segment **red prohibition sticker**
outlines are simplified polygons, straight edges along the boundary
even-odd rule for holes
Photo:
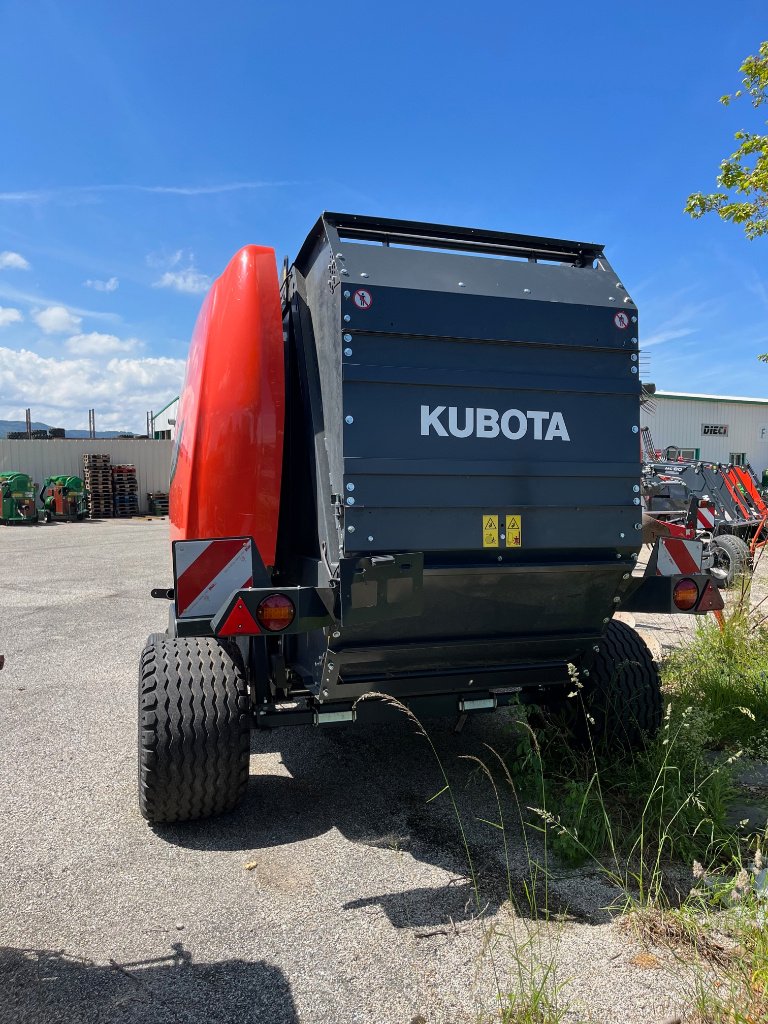
[[[624,330],[629,326],[629,317],[627,313],[623,311],[618,311],[614,317],[614,322],[617,328]]]
[[[366,310],[370,308],[372,304],[372,297],[370,291],[363,289],[358,289],[353,296],[355,305],[362,310]]]

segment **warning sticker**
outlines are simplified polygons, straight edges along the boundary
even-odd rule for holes
[[[367,289],[358,289],[353,296],[355,305],[359,308],[365,310],[369,309],[372,304],[372,295]]]
[[[627,313],[623,311],[620,311],[615,314],[614,318],[614,322],[617,328],[622,329],[622,330],[627,328],[629,324],[629,317]]]
[[[483,517],[483,523],[482,527],[483,533],[483,548],[494,547],[499,547],[499,541],[498,516],[485,514]]]
[[[506,538],[506,547],[522,547],[522,541],[521,535],[522,527],[522,515],[506,515],[506,528],[505,532]]]

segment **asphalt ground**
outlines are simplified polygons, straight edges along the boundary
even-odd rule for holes
[[[219,1022],[427,1024],[487,1020],[498,994],[514,990],[530,956],[556,965],[574,1010],[567,1020],[644,1022],[663,1019],[679,1007],[682,993],[673,977],[632,965],[637,948],[611,924],[603,908],[615,895],[596,872],[553,869],[549,890],[550,908],[564,913],[546,928],[533,923],[523,894],[530,877],[528,853],[514,825],[514,803],[502,794],[509,839],[485,822],[499,820],[494,794],[481,768],[461,755],[489,757],[485,743],[506,754],[519,740],[511,719],[503,713],[477,718],[457,737],[447,722],[430,723],[429,734],[452,782],[478,882],[477,892],[470,881],[467,854],[448,794],[429,801],[445,784],[430,746],[406,720],[391,725],[283,729],[253,735],[249,794],[236,812],[207,822],[151,829],[139,814],[136,798],[137,661],[145,636],[166,626],[167,605],[149,598],[150,587],[171,584],[167,521],[134,520],[0,528],[0,652],[7,659],[0,677],[0,1021],[67,1024],[117,1021],[126,1024],[215,1024]]]

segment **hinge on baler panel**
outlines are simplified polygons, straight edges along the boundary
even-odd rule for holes
[[[335,257],[332,257],[329,262],[328,266],[329,276],[328,285],[332,295],[338,285],[341,282],[337,272],[337,265]]]
[[[345,510],[342,496],[337,494],[331,494],[331,502],[336,520],[337,528],[339,532],[339,543],[341,548],[344,526],[344,516]]]

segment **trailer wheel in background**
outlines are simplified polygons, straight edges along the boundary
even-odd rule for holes
[[[710,547],[714,556],[714,566],[725,571],[727,575],[722,578],[713,577],[717,585],[722,588],[731,588],[739,576],[751,571],[751,554],[749,546],[738,536],[730,534],[720,534],[711,541]]]
[[[172,639],[153,633],[141,655],[139,676],[138,773],[139,804],[142,815],[151,822],[176,822],[203,818],[230,810],[238,803],[247,788],[250,742],[250,714],[247,687],[238,651],[211,638]]]
[[[651,652],[637,632],[623,622],[612,619],[599,643],[600,649],[583,688],[554,709],[556,722],[568,730],[579,747],[616,751],[641,749],[647,740],[655,736],[661,726],[663,707],[659,674]]]

